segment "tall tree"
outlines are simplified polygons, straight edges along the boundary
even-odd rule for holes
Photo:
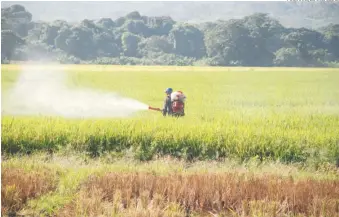
[[[32,14],[26,10],[23,6],[16,4],[13,5],[7,8],[3,8],[1,9],[2,19],[5,19],[8,25],[14,33],[19,34],[17,35],[23,37],[27,36],[30,27],[31,27],[30,23],[32,19]]]
[[[204,56],[206,52],[205,48],[204,39],[203,33],[198,29],[191,25],[175,25],[171,31],[170,30],[169,36],[173,42],[174,45],[174,49],[175,53],[181,55],[189,57],[200,58]]]
[[[1,30],[1,61],[3,64],[5,60],[10,61],[12,60],[12,57],[15,50],[15,48],[19,47],[19,46],[24,44],[25,42],[11,30]]]
[[[121,41],[122,39],[122,44],[124,52],[125,55],[127,56],[134,57],[138,56],[138,44],[140,41],[140,37],[134,34],[127,32],[125,32],[122,36]]]

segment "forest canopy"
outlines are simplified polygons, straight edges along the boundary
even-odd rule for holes
[[[62,20],[55,20],[51,22],[32,21],[33,15],[21,5],[16,4],[1,9],[2,62],[36,60],[46,57],[64,63],[139,65],[187,65],[232,66],[283,66],[306,67],[331,67],[338,66],[339,60],[339,24],[329,24],[318,29],[298,28],[286,28],[279,21],[264,13],[257,13],[238,19],[220,20],[190,24],[176,21],[167,16],[144,16],[137,11],[133,11],[117,19],[105,18],[94,20],[85,19],[77,23],[72,23]]]

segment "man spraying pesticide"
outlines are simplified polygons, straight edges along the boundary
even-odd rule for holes
[[[185,103],[186,97],[183,93],[182,91],[177,91],[175,92],[174,93],[172,88],[167,88],[165,91],[166,97],[164,101],[164,104],[163,109],[158,108],[154,108],[150,106],[149,107],[150,110],[162,111],[163,116],[169,115],[167,116],[172,116],[176,117],[185,116],[185,110],[184,112],[185,107]]]

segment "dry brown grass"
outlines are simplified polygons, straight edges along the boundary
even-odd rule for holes
[[[1,175],[2,175],[1,202],[2,210],[1,208],[2,215],[14,213],[20,210],[26,203],[29,199],[38,197],[41,195],[49,192],[55,190],[57,183],[56,176],[51,172],[45,169],[38,171],[30,170],[32,171],[26,171],[20,168],[2,168]]]
[[[59,216],[117,216],[112,213],[117,213],[123,216],[183,216],[193,212],[202,215],[213,213],[221,213],[238,216],[284,216],[289,215],[312,216],[339,216],[339,180],[324,181],[310,180],[295,180],[269,175],[262,177],[240,175],[236,173],[183,175],[175,174],[168,176],[161,176],[148,173],[108,173],[101,177],[92,177],[84,184],[75,200],[60,211]],[[175,207],[175,209],[168,208]]]

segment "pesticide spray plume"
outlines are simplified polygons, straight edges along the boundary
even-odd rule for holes
[[[127,117],[139,111],[148,110],[149,106],[136,100],[125,98],[114,93],[93,90],[82,88],[69,88],[66,84],[66,74],[63,66],[54,64],[46,64],[45,60],[43,65],[29,64],[21,65],[21,74],[14,86],[5,97],[3,105],[4,109],[2,113],[14,115],[31,115],[54,116],[59,116],[67,118],[97,118],[120,117]]]

